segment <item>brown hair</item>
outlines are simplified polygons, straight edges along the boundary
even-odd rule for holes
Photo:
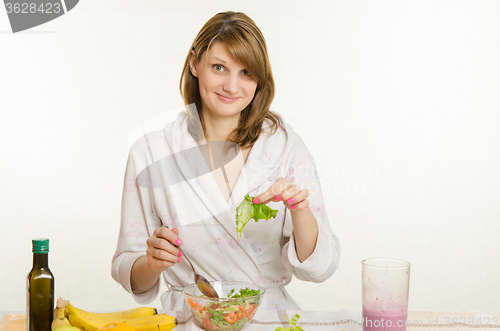
[[[236,143],[242,148],[252,147],[259,137],[265,119],[270,120],[269,124],[274,134],[281,123],[279,117],[269,110],[271,104],[274,97],[275,89],[274,81],[268,56],[266,43],[263,35],[252,19],[240,12],[227,11],[217,14],[207,21],[194,40],[185,62],[180,81],[180,91],[186,105],[195,104],[198,116],[188,112],[188,130],[195,140],[199,141],[204,137],[203,133],[206,132],[203,117],[201,96],[199,90],[198,78],[191,74],[189,62],[192,49],[196,55],[196,61],[200,60],[203,53],[208,50],[212,42],[221,42],[228,46],[231,55],[241,62],[256,80],[257,85],[254,97],[247,107],[241,112],[237,128],[230,133],[227,140]],[[199,131],[198,115],[204,132]]]

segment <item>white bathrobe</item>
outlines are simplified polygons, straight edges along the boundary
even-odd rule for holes
[[[197,144],[187,130],[187,116],[180,111],[175,122],[169,124],[162,130],[151,132],[136,142],[131,149],[126,169],[122,202],[121,225],[116,252],[112,262],[112,277],[130,293],[139,304],[148,304],[156,298],[160,290],[160,280],[149,291],[139,294],[132,294],[130,278],[131,268],[137,258],[146,254],[146,241],[155,229],[165,225],[178,228],[183,250],[193,264],[197,272],[209,280],[222,280],[248,282],[266,287],[266,295],[260,309],[301,309],[284,288],[294,276],[304,281],[322,282],[331,276],[338,267],[340,255],[340,244],[330,227],[314,160],[301,139],[283,119],[281,115],[275,112],[282,120],[282,126],[272,135],[268,124],[264,123],[262,133],[252,148],[233,189],[229,202],[223,196],[211,172],[196,176],[192,163],[200,163]],[[298,259],[295,248],[291,215],[281,202],[269,202],[268,206],[279,211],[276,218],[255,222],[251,219],[244,229],[240,242],[237,238],[235,219],[237,207],[247,194],[254,197],[264,192],[282,176],[303,189],[308,189],[310,206],[319,226],[318,240],[314,251],[310,257],[301,263]],[[194,283],[193,271],[184,259],[161,274],[168,288],[161,296],[163,309],[178,311],[187,310],[181,287]],[[141,177],[148,169],[149,181]],[[154,170],[152,164],[158,165]]]

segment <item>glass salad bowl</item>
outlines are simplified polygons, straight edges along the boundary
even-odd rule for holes
[[[203,296],[196,284],[192,284],[185,287],[183,292],[188,306],[192,313],[195,323],[202,329],[211,331],[224,330],[229,330],[233,331],[243,329],[253,317],[262,301],[266,290],[263,287],[250,283],[223,281],[209,282],[218,293],[219,298],[212,298]]]

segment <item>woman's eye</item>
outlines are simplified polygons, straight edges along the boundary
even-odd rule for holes
[[[248,76],[250,76],[250,72],[248,70],[244,70],[242,71],[243,75]]]
[[[211,66],[217,71],[223,71],[224,67],[222,65],[218,64],[215,64]]]

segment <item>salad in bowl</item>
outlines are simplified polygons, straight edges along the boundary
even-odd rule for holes
[[[184,295],[188,306],[191,311],[196,324],[203,329],[211,331],[224,330],[239,330],[243,329],[255,314],[263,298],[265,291],[264,287],[249,283],[224,281],[220,282],[209,282],[218,293],[219,298],[212,298],[204,296],[199,290],[196,284],[192,284],[184,288]]]

